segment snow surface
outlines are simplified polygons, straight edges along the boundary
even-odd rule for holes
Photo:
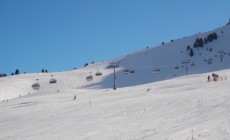
[[[0,78],[0,114],[0,139],[7,140],[48,140],[52,139],[85,140],[138,140],[142,139],[151,140],[230,140],[230,95],[229,91],[230,65],[230,25],[213,30],[218,34],[218,39],[205,45],[204,49],[194,49],[195,56],[190,57],[187,48],[188,44],[192,47],[194,42],[197,37],[204,37],[213,32],[201,33],[151,48],[142,50],[113,60],[89,65],[87,67],[71,71],[52,73],[44,73],[24,74]],[[106,68],[110,65],[115,63],[120,65],[116,70],[116,82],[117,90],[113,90],[113,69]],[[218,73],[223,79],[216,82],[207,82],[207,76],[213,73]],[[185,76],[185,67],[180,63],[185,60],[189,60],[195,63],[195,67],[188,65],[188,74],[190,75]],[[34,90],[30,87],[37,82],[36,78],[41,86],[40,90]],[[124,74],[123,70],[128,68],[135,70],[135,74]],[[223,58],[223,62],[220,62],[219,51],[224,51]],[[86,81],[86,77],[91,74],[95,78],[91,81]],[[204,60],[212,57],[214,63],[208,64]],[[48,84],[51,78],[57,79],[57,83],[53,84]],[[154,75],[153,70],[160,67],[160,73]],[[102,76],[94,76],[97,71],[102,72]],[[174,68],[177,64],[181,68],[175,72]],[[75,94],[77,99],[73,100]],[[208,50],[212,48],[212,53]]]
[[[117,90],[107,89],[65,89],[58,92],[45,92],[39,91],[36,93],[6,102],[0,104],[0,139],[13,140],[17,139],[20,140],[48,140],[52,139],[85,140],[139,140],[143,139],[148,140],[162,140],[226,140],[230,138],[230,107],[229,80],[208,83],[205,79],[208,74],[200,74],[188,76],[132,87],[118,88]],[[216,72],[230,76],[230,70]],[[77,99],[73,100],[75,94]],[[147,93],[148,88],[150,89]]]

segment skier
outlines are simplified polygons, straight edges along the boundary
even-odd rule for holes
[[[150,89],[148,87],[147,91],[148,93]]]
[[[207,79],[208,77],[208,82],[210,82],[210,75],[208,75],[208,76]]]
[[[74,100],[76,100],[76,94],[73,99]]]

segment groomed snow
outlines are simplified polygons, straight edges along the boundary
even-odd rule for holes
[[[140,139],[151,140],[155,139],[160,140],[217,140],[230,138],[230,101],[229,87],[230,81],[226,80],[215,82],[207,82],[206,77],[209,73],[206,74],[192,75],[154,83],[132,87],[128,87],[115,90],[109,89],[67,89],[56,92],[38,92],[33,94],[5,102],[0,104],[0,139],[7,140],[48,140],[52,139],[85,140],[142,140]],[[230,70],[223,70],[215,73],[230,76]],[[75,94],[77,99],[73,100]]]

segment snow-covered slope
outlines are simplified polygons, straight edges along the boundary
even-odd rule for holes
[[[131,75],[131,76],[118,82],[121,87],[137,85],[145,83],[153,82],[172,78],[175,76],[182,76],[186,74],[185,65],[182,69],[182,62],[186,60],[190,60],[191,64],[188,64],[188,74],[195,74],[230,68],[230,26],[226,26],[221,28],[220,28],[213,31],[201,34],[197,34],[192,36],[181,39],[152,48],[153,49],[146,50],[136,54],[130,54],[125,58],[120,60],[121,65],[127,68],[134,68],[136,71],[135,75]],[[203,48],[197,49],[193,48],[195,56],[191,57],[190,58],[189,51],[187,51],[187,46],[193,47],[194,41],[195,43],[196,38],[205,38],[209,34],[215,31],[218,35],[218,39],[206,44]],[[220,56],[219,51],[223,51],[227,53],[223,57],[223,61],[221,64],[219,56]],[[156,68],[160,68],[160,73],[154,75],[152,71]],[[208,64],[206,60],[209,58],[213,58],[213,64]],[[174,69],[177,65],[181,67],[176,72]],[[193,62],[196,66],[190,66]],[[213,50],[210,53],[210,48]],[[138,78],[140,80],[134,80]]]
[[[0,100],[5,100],[14,98],[32,93],[37,92],[31,88],[32,84],[36,83],[36,79],[39,79],[39,83],[41,87],[40,91],[49,91],[56,92],[57,90],[68,89],[91,88],[105,89],[113,87],[113,69],[107,69],[106,67],[112,63],[116,63],[120,64],[120,68],[116,68],[116,84],[117,88],[133,86],[169,79],[176,77],[185,75],[186,71],[185,65],[180,64],[185,60],[190,60],[191,62],[188,66],[188,74],[197,74],[230,68],[230,24],[212,31],[204,33],[200,33],[187,37],[169,42],[162,45],[142,50],[114,60],[95,64],[76,70],[57,73],[50,73],[46,74],[42,73],[34,74],[25,74],[0,78]],[[212,32],[217,32],[218,39],[203,46],[205,47],[198,49],[194,49],[193,46],[196,38],[204,38]],[[187,46],[193,48],[195,56],[191,57],[189,55],[189,51],[187,51]],[[134,74],[123,74],[124,69],[136,70]],[[49,84],[49,80],[51,79],[51,75],[55,75],[52,77],[58,80],[57,84]],[[86,77],[90,75],[90,73],[94,76],[94,80],[89,82],[86,81]],[[223,62],[220,62],[220,55],[219,51],[224,51],[223,56]],[[160,68],[160,73],[154,75],[153,70],[157,68]],[[97,69],[104,74],[101,76],[95,76]],[[206,60],[210,58],[213,58],[213,64],[208,64]],[[179,66],[179,69],[175,71],[175,66]],[[196,66],[191,66],[192,62]],[[212,51],[209,51],[211,47]]]
[[[36,93],[6,102],[0,104],[0,139],[5,140],[48,140],[52,139],[59,140],[65,139],[72,140],[228,140],[230,137],[230,100],[229,87],[230,81],[226,80],[215,82],[208,82],[204,79],[209,73],[192,75],[133,87],[118,88],[117,90],[107,89],[65,89],[58,92],[45,92],[39,91]],[[230,76],[230,70],[216,71],[215,73]],[[75,94],[77,99],[73,100]]]
[[[92,64],[86,67],[71,71],[52,73],[43,73],[23,74],[0,78],[0,100],[5,101],[0,103],[0,139],[15,140],[35,140],[65,139],[72,140],[111,140],[134,140],[144,139],[151,140],[155,139],[160,140],[211,140],[230,139],[230,105],[229,101],[230,97],[229,90],[230,66],[230,25],[206,33],[202,33],[169,42],[162,45],[146,49],[109,61]],[[208,43],[203,48],[197,49],[193,48],[195,56],[190,57],[186,46],[192,47],[197,38],[204,38],[212,32],[217,32],[218,39]],[[116,69],[116,82],[117,90],[113,90],[113,69],[107,67],[115,64],[120,64]],[[207,76],[213,73],[217,73],[220,77],[220,81],[214,82],[207,82]],[[31,86],[37,82],[41,85],[39,90],[33,90]],[[185,76],[186,70],[186,66],[182,62],[186,60],[192,62],[187,65],[188,76]],[[135,73],[123,74],[126,69],[131,70],[135,70]],[[86,77],[90,75],[94,77],[92,81],[86,81]],[[51,78],[57,79],[57,83],[49,84]],[[98,71],[102,72],[102,76],[94,76]],[[153,72],[157,67],[161,71],[156,74]],[[211,64],[206,63],[209,58],[213,60]],[[223,57],[223,62],[221,62],[220,55],[221,50]],[[77,100],[72,100],[76,94]],[[175,70],[175,66],[179,66],[179,69]]]

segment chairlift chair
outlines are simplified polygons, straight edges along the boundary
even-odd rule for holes
[[[88,81],[92,81],[93,80],[93,76],[92,76],[90,71],[90,75],[86,77],[87,82]]]
[[[134,74],[135,72],[134,68],[133,70],[132,68],[130,71],[130,74]]]
[[[102,74],[102,72],[98,72],[100,71],[96,72],[95,76],[101,76]]]
[[[50,84],[57,83],[57,80],[53,78],[53,75],[51,75],[51,78],[49,82]]]
[[[122,72],[124,72],[124,74],[130,74],[130,70],[128,69],[126,69]]]
[[[57,83],[57,80],[55,79],[50,79],[49,83],[52,84]]]
[[[195,67],[195,63],[193,61],[191,64],[192,67]]]
[[[158,68],[157,68],[153,70],[153,73],[157,74],[160,73],[160,69]]]
[[[93,76],[91,75],[90,75],[86,77],[87,82],[88,81],[92,81],[93,80]]]
[[[174,68],[175,72],[176,71],[180,68],[179,67],[177,64]]]
[[[97,71],[95,74],[95,76],[101,76],[102,74],[102,72],[98,71],[98,68]]]
[[[209,58],[207,61],[208,64],[212,64],[213,60],[212,58]]]
[[[40,88],[40,84],[36,83],[32,85],[32,89],[37,90],[41,89]]]

